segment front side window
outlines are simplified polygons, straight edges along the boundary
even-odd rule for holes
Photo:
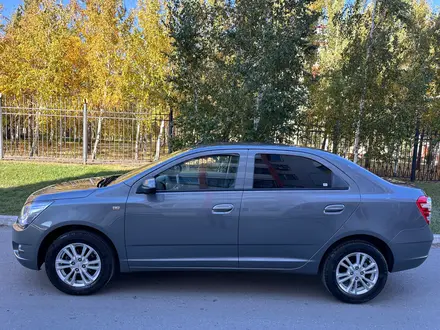
[[[235,184],[239,161],[239,155],[210,155],[196,158],[183,162],[168,169],[156,176],[156,186],[158,191],[182,191],[231,189],[235,189]]]
[[[300,156],[273,154],[257,154],[255,158],[253,188],[259,189],[283,188],[298,189],[347,189],[348,185],[328,168],[320,163],[312,159]]]

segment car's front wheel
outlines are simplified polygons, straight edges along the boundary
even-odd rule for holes
[[[326,287],[335,297],[344,302],[353,303],[364,303],[376,297],[383,289],[387,280],[388,274],[388,268],[387,263],[382,253],[373,245],[364,241],[351,241],[338,246],[330,253],[325,261],[322,271],[322,280]]]
[[[45,259],[45,266],[48,277],[53,285],[60,290],[68,294],[77,295],[86,295],[91,294],[99,290],[109,282],[113,275],[114,271],[114,258],[112,250],[106,242],[99,236],[93,233],[86,231],[72,231],[64,234],[57,238],[49,247]]]

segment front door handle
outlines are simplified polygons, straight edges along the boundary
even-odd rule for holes
[[[215,205],[212,209],[212,213],[215,214],[226,214],[231,213],[234,208],[235,207],[231,204],[217,204],[219,205]]]
[[[345,208],[345,206],[341,204],[336,204],[338,205],[329,205],[325,207],[324,212],[326,214],[339,214],[343,212]]]

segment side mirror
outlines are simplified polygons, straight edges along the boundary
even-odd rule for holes
[[[155,194],[156,192],[156,181],[154,178],[150,178],[150,179],[145,180],[137,189],[136,193],[139,194]]]

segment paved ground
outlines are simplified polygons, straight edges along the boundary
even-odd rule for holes
[[[284,274],[238,273],[201,273],[161,272],[123,275],[114,280],[102,293],[87,297],[73,297],[61,293],[51,286],[43,271],[37,272],[25,269],[14,260],[10,245],[10,228],[0,226],[0,329],[116,329],[204,329],[323,329],[440,329],[440,248],[434,248],[428,261],[418,269],[391,275],[384,292],[371,303],[362,305],[350,305],[339,303],[329,296],[317,278]]]

